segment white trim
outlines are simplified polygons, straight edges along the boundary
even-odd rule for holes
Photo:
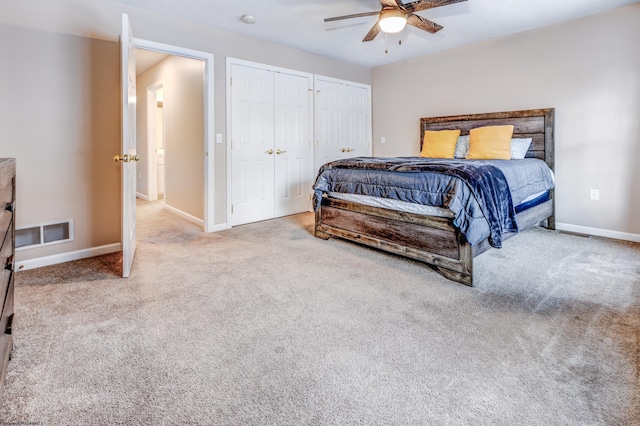
[[[228,77],[232,76],[229,71],[230,71],[230,65],[238,65],[263,70],[276,72],[294,75],[308,78],[313,79],[314,75],[311,73],[271,65],[239,59],[230,57],[227,57],[227,65]],[[229,81],[227,81],[227,85],[229,86]]]
[[[112,244],[69,252],[52,255],[28,260],[22,261],[16,261],[15,266],[15,271],[22,271],[32,269],[83,259],[121,251],[122,247],[121,242]]]
[[[203,227],[205,232],[212,232],[214,227],[215,219],[214,215],[215,195],[214,169],[215,163],[213,144],[215,135],[214,108],[214,54],[210,53],[166,44],[142,39],[134,38],[133,40],[135,47],[204,61],[204,141],[203,145],[204,153],[204,214],[204,221],[197,219],[199,224]]]
[[[203,220],[177,209],[166,204],[163,204],[163,207],[173,213],[187,220],[200,226],[204,226],[204,222]],[[213,231],[208,231],[211,232]]]
[[[320,75],[314,75],[314,80],[320,80],[340,84],[363,88],[369,90],[369,98],[371,98],[371,85],[369,84],[360,83],[341,79],[334,78],[326,76]]]
[[[150,197],[146,195],[139,192],[136,192],[136,197],[145,201],[150,201]]]
[[[558,230],[590,235],[603,237],[640,243],[640,234],[635,234],[590,227],[587,227],[563,223],[556,223],[556,229]]]
[[[226,223],[223,224],[220,224],[216,225],[215,224],[211,231],[212,232],[217,232],[226,230],[231,229],[231,226],[230,226]]]
[[[226,222],[230,229],[232,226],[232,183],[231,179],[232,175],[232,157],[231,124],[231,80],[232,76],[231,71],[231,64],[242,62],[236,62],[233,58],[227,57],[226,64],[226,75],[225,79],[226,97],[226,127],[227,131],[226,146],[226,191],[227,195],[226,202],[227,218]]]

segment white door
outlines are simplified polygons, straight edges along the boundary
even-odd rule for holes
[[[122,154],[115,157],[121,163],[122,201],[122,237],[123,259],[122,274],[126,279],[130,274],[136,247],[136,163],[137,159],[136,150],[136,84],[135,61],[135,48],[133,44],[133,36],[128,16],[123,13],[122,18],[121,51],[121,88],[122,132]]]
[[[347,136],[345,142],[345,151],[342,157],[368,156],[372,156],[371,135],[371,118],[370,89],[364,87],[347,85],[344,90],[347,96],[347,111],[344,118],[348,121],[345,125]]]
[[[312,100],[312,79],[308,76],[302,76],[283,73],[274,73],[275,107],[275,217],[283,216],[308,211],[311,207],[309,195],[311,191],[312,161],[312,129],[311,122]]]
[[[316,139],[315,164],[314,168],[316,173],[323,164],[342,158],[341,147],[343,147],[343,137],[344,133],[342,129],[343,124],[342,115],[345,107],[343,99],[345,96],[341,91],[341,85],[321,80],[316,80],[315,85],[316,94],[315,103],[315,133]]]
[[[273,72],[234,64],[231,67],[231,130],[230,134],[232,155],[232,223],[238,225],[273,218],[275,213],[274,190],[274,167],[275,159],[274,134],[274,99]]]
[[[315,81],[316,96],[315,101],[315,127],[316,145],[314,167],[316,172],[325,163],[342,158],[372,155],[371,136],[371,117],[370,86],[351,84],[347,82],[327,80],[318,77]]]

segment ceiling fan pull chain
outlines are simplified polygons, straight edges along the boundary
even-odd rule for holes
[[[384,33],[385,47],[385,54],[388,54],[388,36],[386,32]]]

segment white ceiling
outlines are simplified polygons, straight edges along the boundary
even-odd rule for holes
[[[381,34],[373,41],[366,43],[360,42],[378,18],[372,16],[325,23],[323,18],[380,10],[379,0],[135,0],[116,0],[123,3],[147,9],[202,24],[293,47],[310,52],[369,67],[373,67],[403,60],[572,19],[639,2],[640,0],[473,0],[419,12],[421,16],[443,25],[444,29],[435,34],[430,34],[409,26],[398,35]],[[239,18],[245,14],[253,14],[257,21],[253,24],[245,24]]]
[[[169,56],[169,55],[159,52],[142,49],[136,49],[136,53],[135,57],[136,61],[136,72],[138,76],[142,74]]]

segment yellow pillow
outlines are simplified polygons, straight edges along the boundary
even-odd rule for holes
[[[449,130],[433,131],[425,130],[422,149],[420,156],[422,157],[437,158],[454,158],[455,149],[458,138],[460,134],[460,130]]]
[[[500,126],[490,126],[475,128],[470,131],[469,149],[466,159],[511,159],[510,146],[514,128],[514,125],[504,125]]]

